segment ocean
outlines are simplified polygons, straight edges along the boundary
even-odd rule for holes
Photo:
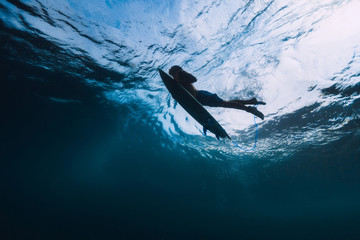
[[[360,239],[360,33],[359,0],[224,0],[198,1],[181,0],[171,1],[149,0],[5,0],[0,2],[0,33],[1,107],[0,230],[1,239],[352,239]],[[158,73],[158,67],[167,72],[172,65],[179,65],[197,77],[196,88],[216,93],[223,99],[249,99],[253,97],[268,103],[257,107],[266,116],[263,121],[244,111],[232,109],[206,107],[241,148],[254,150],[243,151],[227,139],[217,140],[213,134],[204,135],[201,127],[169,94]]]

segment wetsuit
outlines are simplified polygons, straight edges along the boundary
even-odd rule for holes
[[[221,106],[221,105],[223,101],[224,100],[217,96],[217,94],[211,93],[207,91],[201,90],[196,90],[192,83],[196,82],[197,81],[196,77],[195,77],[189,73],[183,70],[182,70],[177,73],[177,75],[179,80],[183,87],[199,101],[202,105],[206,106],[217,107]]]

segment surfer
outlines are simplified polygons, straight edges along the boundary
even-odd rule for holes
[[[245,106],[248,105],[265,105],[265,102],[259,101],[255,98],[248,100],[232,100],[226,101],[222,99],[215,94],[202,90],[198,90],[194,87],[193,83],[197,81],[196,77],[189,73],[185,71],[179,66],[175,65],[170,68],[169,73],[175,80],[179,83],[191,94],[204,106],[217,107],[231,108],[243,110],[252,114],[264,120],[264,115],[255,107]]]

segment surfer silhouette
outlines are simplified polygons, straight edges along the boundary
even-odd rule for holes
[[[243,110],[252,114],[264,120],[264,115],[255,107],[245,106],[248,105],[265,105],[265,102],[259,101],[255,98],[248,100],[238,100],[240,99],[230,100],[226,101],[217,96],[217,94],[211,93],[207,91],[202,90],[198,90],[194,87],[193,83],[197,81],[196,77],[189,73],[185,71],[179,66],[175,65],[170,68],[169,73],[175,80],[179,83],[191,94],[204,106],[217,107],[231,108]]]

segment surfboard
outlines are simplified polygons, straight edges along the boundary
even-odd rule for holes
[[[223,138],[227,138],[231,140],[231,139],[227,133],[222,127],[208,111],[204,108],[202,104],[187,91],[184,87],[179,84],[169,75],[160,69],[158,69],[162,80],[164,84],[173,97],[192,117],[199,123],[203,126],[203,131],[206,136],[207,129],[215,135],[217,139]]]

